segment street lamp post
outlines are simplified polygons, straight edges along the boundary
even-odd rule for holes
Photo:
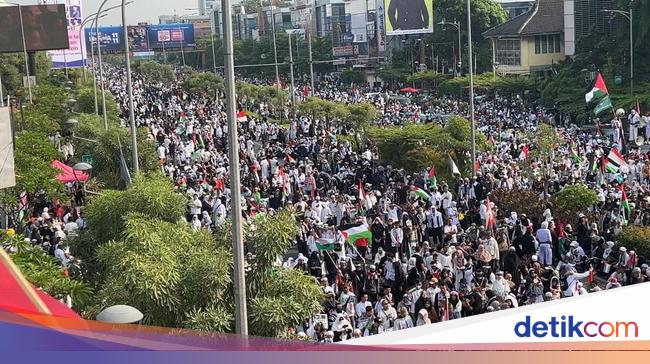
[[[19,18],[21,30],[21,35],[22,39],[24,56],[25,66],[25,70],[27,81],[29,100],[30,104],[33,103],[33,99],[32,92],[30,75],[28,57],[26,43],[26,38],[24,28],[23,18],[22,11],[22,6],[17,3],[6,3],[8,4],[17,6],[19,11]]]
[[[295,93],[294,72],[294,67],[292,49],[292,32],[288,31],[287,31],[288,36],[289,54],[290,71],[291,93],[291,98],[292,108],[295,108]]]
[[[98,58],[100,77],[100,85],[102,100],[102,109],[104,125],[104,129],[108,130],[108,125],[106,107],[106,103],[105,86],[103,69],[101,47],[99,33],[99,25],[98,21],[99,17],[102,12],[104,6],[108,0],[103,0],[95,16],[95,35],[98,53]]]
[[[130,61],[129,47],[127,26],[126,17],[126,4],[125,0],[122,0],[121,7],[122,23],[124,36],[125,56],[127,84],[128,95],[129,113],[130,127],[132,147],[133,170],[136,175],[139,173],[138,148],[137,147],[137,130],[135,120],[134,111],[133,90]]]
[[[242,234],[242,221],[240,183],[240,173],[238,131],[236,116],[235,76],[234,71],[234,56],[231,0],[222,0],[224,69],[228,127],[230,187],[232,192],[231,207],[233,244],[234,274],[233,284],[235,301],[235,325],[236,333],[245,337],[248,333],[246,290],[244,264],[244,248]]]
[[[443,20],[437,24],[442,25],[449,25],[453,26],[457,29],[458,33],[458,66],[460,70],[458,72],[458,77],[462,71],[462,54],[461,33],[461,23],[458,21],[454,21],[453,23],[449,22],[447,22]],[[470,58],[470,69],[472,64]]]
[[[469,87],[470,109],[471,135],[471,148],[472,170],[472,177],[476,176],[476,130],[474,110],[474,92],[473,71],[472,67],[473,61],[473,57],[471,28],[471,0],[467,0],[467,18],[468,40],[468,50],[469,72]]]
[[[630,52],[630,91],[632,95],[634,92],[634,60],[633,28],[633,1],[634,0],[630,1],[630,6],[629,11],[618,10],[614,10],[606,9],[600,11],[624,16],[629,22],[629,30]]]

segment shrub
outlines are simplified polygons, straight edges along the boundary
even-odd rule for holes
[[[639,256],[650,257],[650,227],[636,226],[626,226],[618,236],[618,240],[619,246],[625,246],[628,250],[635,250]]]

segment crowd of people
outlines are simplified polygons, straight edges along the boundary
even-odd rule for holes
[[[135,116],[138,127],[147,129],[150,140],[155,144],[161,170],[187,199],[187,220],[194,229],[215,230],[229,217],[232,192],[243,196],[243,216],[249,220],[284,208],[294,210],[299,226],[294,248],[277,264],[280,268],[301,270],[319,281],[325,297],[321,311],[297,328],[299,335],[320,342],[334,342],[578,295],[648,281],[650,273],[646,258],[619,244],[615,238],[625,224],[650,225],[650,158],[642,148],[625,147],[621,136],[612,138],[598,137],[571,124],[565,116],[548,112],[533,102],[516,97],[479,96],[476,101],[476,123],[492,148],[478,154],[474,173],[439,182],[428,169],[414,174],[382,163],[376,148],[366,143],[355,149],[339,135],[350,132],[304,115],[289,113],[290,107],[277,112],[263,102],[238,99],[239,109],[253,111],[238,122],[241,189],[233,192],[229,185],[228,128],[224,104],[215,100],[214,95],[186,94],[180,82],[169,84],[156,83],[134,75]],[[315,91],[302,86],[296,91],[299,98],[309,94],[343,103],[372,102],[381,110],[377,125],[436,122],[444,124],[446,115],[468,116],[467,102],[457,98],[432,96],[416,98],[363,88],[349,90],[333,81],[320,84]],[[597,192],[599,200],[575,227],[554,217],[554,207],[550,204],[541,216],[528,216],[520,211],[504,211],[490,199],[492,190],[532,190],[544,201],[563,187],[582,182]],[[83,216],[56,210],[61,233],[51,229],[51,213],[42,208],[27,233],[29,240],[43,238],[43,228],[58,242],[66,231],[85,227]],[[551,125],[560,141],[551,158],[541,159],[528,155],[538,147],[533,136],[541,124]],[[108,85],[127,118],[128,102],[123,70],[110,68]],[[623,151],[626,159],[614,170],[606,166],[611,150]],[[634,128],[645,119],[634,110],[629,117]],[[277,116],[287,119],[288,129],[270,120]],[[52,251],[66,265],[69,254]],[[623,202],[633,207],[626,211]]]

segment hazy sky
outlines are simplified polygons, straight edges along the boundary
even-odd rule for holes
[[[176,12],[178,15],[196,13],[196,10],[185,10],[186,8],[198,8],[198,0],[130,0],[134,2],[127,6],[127,23],[132,24],[136,24],[139,22],[145,22],[157,24],[159,15],[172,15]],[[110,11],[106,17],[100,19],[100,25],[121,25],[121,10],[118,8]],[[99,6],[103,0],[83,0],[83,12],[84,17],[97,11]],[[37,4],[38,0],[9,0],[9,2],[16,2],[21,4],[30,5]],[[109,0],[104,7],[105,8],[121,4],[121,0]]]

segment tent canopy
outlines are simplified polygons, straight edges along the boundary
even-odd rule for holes
[[[84,181],[88,180],[88,174],[84,172],[80,171],[76,171],[71,167],[66,165],[60,161],[54,160],[51,165],[53,167],[59,170],[60,172],[57,178],[60,182],[65,183],[80,181]]]

